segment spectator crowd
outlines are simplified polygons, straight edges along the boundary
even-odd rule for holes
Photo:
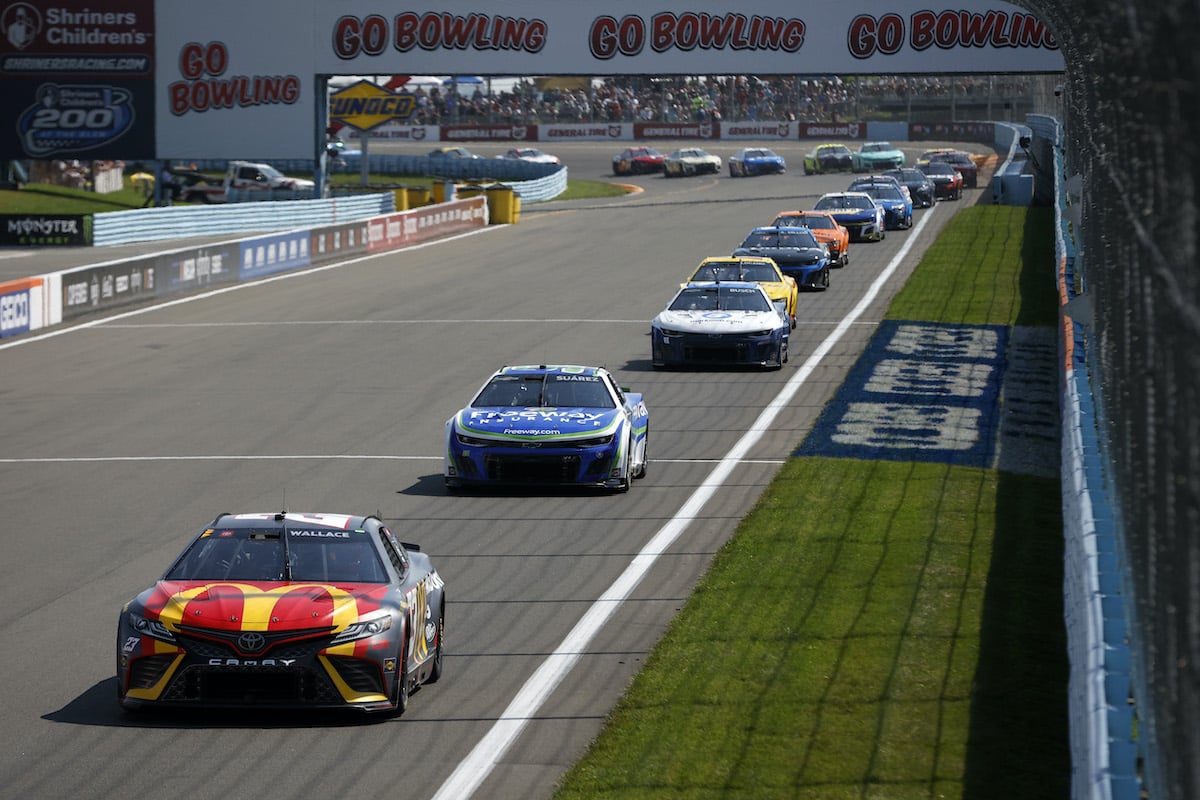
[[[872,108],[888,103],[957,98],[965,100],[987,96],[1008,99],[1024,95],[1031,89],[1023,77],[957,75],[908,77],[874,76],[860,78],[777,76],[610,77],[599,79],[528,79],[517,81],[510,90],[487,94],[485,84],[443,88],[419,86],[412,92],[417,101],[413,124],[531,124],[535,123],[769,121],[825,122],[865,118]]]

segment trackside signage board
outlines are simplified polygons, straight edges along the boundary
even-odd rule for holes
[[[114,0],[101,4],[74,0],[0,1],[0,106],[9,124],[0,134],[0,158],[232,158],[261,160],[315,157],[329,101],[322,76],[415,74],[564,75],[680,74],[685,75],[794,74],[1052,73],[1065,70],[1058,41],[1040,20],[1015,4],[985,0],[951,4],[913,0],[807,0],[798,4],[769,0],[669,2],[615,0],[587,3],[564,0],[454,0],[399,6],[372,0],[204,0]]]

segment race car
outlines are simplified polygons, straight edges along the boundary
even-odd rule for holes
[[[857,172],[875,172],[883,170],[903,167],[906,159],[904,153],[885,140],[875,142],[864,142],[856,152],[852,153],[852,171]]]
[[[962,176],[951,164],[941,161],[926,162],[919,167],[930,179],[934,186],[935,198],[940,199],[958,200],[962,196],[963,184]]]
[[[556,165],[561,165],[561,159],[557,156],[546,153],[538,148],[528,147],[517,147],[509,149],[497,157],[498,158],[523,161],[531,163],[542,163]]]
[[[830,267],[841,268],[847,266],[849,257],[849,232],[827,211],[793,210],[778,213],[770,225],[774,227],[807,227],[814,235],[818,242],[826,245],[829,249]]]
[[[731,367],[754,366],[778,369],[787,361],[790,323],[785,313],[776,307],[760,285],[750,282],[722,282],[718,283],[690,283],[682,287],[651,323],[651,361],[655,368],[698,366],[716,366]]]
[[[828,211],[843,227],[847,228],[851,241],[880,241],[886,237],[883,209],[868,195],[862,192],[835,192],[823,195],[814,205],[814,209],[820,211]]]
[[[476,154],[461,146],[441,146],[433,149],[426,155],[430,158],[437,159],[481,159],[483,156]]]
[[[612,158],[612,170],[614,175],[638,175],[659,172],[663,171],[664,155],[653,147],[643,146],[633,146],[626,149]]]
[[[816,145],[804,158],[804,171],[806,175],[833,172],[846,172],[851,170],[853,161],[853,154],[847,146],[839,143],[825,143]]]
[[[437,681],[443,672],[444,584],[428,555],[415,545],[402,543],[378,516],[282,512],[219,515],[204,527],[154,584],[126,603],[120,612],[116,642],[117,699],[123,709],[239,707],[360,710],[366,712],[403,713],[414,690]]]
[[[863,191],[865,187],[881,184],[886,184],[895,188],[899,191],[907,198],[911,199],[908,189],[898,178],[890,175],[886,175],[880,174],[863,175],[854,178],[845,191]]]
[[[817,240],[812,231],[804,227],[771,227],[756,227],[745,238],[739,247],[732,252],[734,256],[747,257],[751,256],[764,257],[785,276],[794,281],[795,285],[810,290],[826,290],[829,286],[830,260],[829,248]],[[794,302],[791,313],[792,329],[796,326]],[[744,279],[760,280],[747,274]],[[771,295],[770,286],[763,284]]]
[[[691,176],[705,174],[718,174],[721,170],[722,165],[721,158],[697,147],[676,149],[665,158],[663,164],[665,177]]]
[[[798,300],[798,285],[796,277],[784,273],[776,262],[770,258],[757,254],[744,254],[735,251],[732,257],[705,258],[684,284],[698,282],[749,281],[757,282],[765,289],[772,302],[784,311],[790,321],[790,327],[794,329],[796,325],[796,307]]]
[[[914,167],[905,167],[900,169],[886,170],[881,175],[894,177],[909,190],[910,197],[915,207],[926,208],[931,207],[936,200],[934,184],[927,175],[919,169]]]
[[[728,164],[730,177],[747,177],[768,174],[783,174],[786,170],[786,162],[784,158],[768,148],[761,147],[742,148],[729,157]]]
[[[911,228],[913,224],[913,204],[908,195],[894,184],[880,181],[862,186],[856,190],[869,195],[883,209],[885,229],[890,230]]]
[[[978,166],[970,154],[963,151],[949,150],[930,155],[928,161],[943,161],[950,164],[959,172],[963,179],[964,186],[968,188],[976,188],[978,184]]]
[[[604,368],[570,365],[505,366],[493,374],[468,404],[445,423],[444,482],[451,490],[474,485],[505,485],[528,484],[592,486],[622,492],[629,490],[632,480],[646,475],[649,414],[642,395],[620,387],[614,377]]]

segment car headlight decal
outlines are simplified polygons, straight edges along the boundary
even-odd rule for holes
[[[136,613],[129,613],[128,620],[131,627],[140,634],[171,643],[176,643],[176,639],[173,633],[159,620],[152,620]]]
[[[384,616],[359,620],[350,624],[332,639],[331,645],[335,645],[375,636],[384,633],[392,627],[392,618],[389,614]]]

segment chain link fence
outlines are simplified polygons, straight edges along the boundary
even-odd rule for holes
[[[1197,261],[1198,90],[1200,9],[1194,0],[1159,0],[1155,3],[1108,0],[1018,0],[1018,4],[1039,15],[1057,34],[1068,72],[1053,100],[1043,95],[1044,110],[1064,120],[1065,175],[1081,177],[1076,288],[1092,307],[1087,346],[1099,430],[1123,571],[1133,664],[1131,672],[1144,793],[1152,800],[1184,800],[1200,797],[1200,413],[1200,265]]]

